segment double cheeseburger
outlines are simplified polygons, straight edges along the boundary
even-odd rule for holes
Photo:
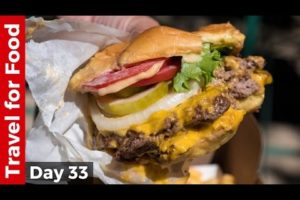
[[[76,72],[70,80],[70,88],[78,92],[89,94],[89,115],[94,127],[87,140],[87,145],[92,149],[109,152],[117,161],[128,163],[153,163],[163,166],[175,164],[188,159],[204,155],[214,151],[233,137],[238,127],[246,113],[257,110],[261,105],[264,98],[265,85],[273,82],[270,74],[263,70],[266,61],[259,56],[240,57],[239,53],[242,49],[245,37],[242,33],[229,23],[209,25],[194,32],[188,32],[164,26],[160,26],[149,29],[130,41],[112,45],[97,53],[88,61],[87,65]]]

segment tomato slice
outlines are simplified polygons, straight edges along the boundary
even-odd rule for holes
[[[137,63],[133,66],[126,66],[121,70],[115,71],[111,71],[93,79],[93,80],[87,82],[82,85],[82,88],[88,91],[96,91],[101,88],[103,88],[114,83],[138,74],[148,70],[149,69],[156,63],[159,61],[166,60],[166,58],[157,58],[159,59],[154,59],[143,62]]]
[[[164,81],[171,80],[176,74],[179,70],[181,66],[181,58],[179,57],[172,57],[166,61],[158,73],[152,77],[147,79],[142,80],[132,85],[137,87],[150,85],[153,84]]]

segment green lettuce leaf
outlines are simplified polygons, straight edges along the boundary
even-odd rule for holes
[[[210,44],[204,44],[202,52],[200,56],[199,62],[191,63],[183,62],[182,60],[182,66],[181,70],[174,78],[173,82],[173,86],[176,92],[185,92],[189,90],[190,88],[190,81],[193,80],[197,81],[200,85],[203,81],[204,85],[205,85],[209,83],[212,79],[214,69],[219,66],[222,58],[220,52],[215,49],[211,49],[211,48]]]
[[[234,48],[234,46],[229,44],[221,44],[217,45],[211,45],[211,49],[213,50],[217,50],[218,51],[223,55],[229,55],[233,52]]]

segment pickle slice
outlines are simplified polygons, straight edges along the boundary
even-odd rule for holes
[[[128,87],[126,88],[125,88],[116,93],[113,94],[113,96],[120,98],[127,98],[136,94],[146,89],[144,88],[146,87]]]
[[[128,98],[114,98],[107,100],[108,99],[99,98],[97,101],[99,107],[106,113],[112,116],[122,116],[126,115],[143,110],[144,109],[151,105],[163,97],[168,94],[168,83],[166,82],[162,82],[151,88],[140,93],[134,95]]]

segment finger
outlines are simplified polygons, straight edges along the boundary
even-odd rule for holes
[[[92,22],[93,18],[93,16],[58,16],[58,18],[70,21],[81,21]]]
[[[160,24],[157,21],[150,17],[146,16],[133,16],[127,24],[126,30],[131,33],[133,34],[137,34],[142,32],[152,27],[158,26]]]
[[[126,31],[130,33],[134,36],[152,27],[160,25],[157,21],[150,17],[146,16],[59,16],[59,18],[60,18],[73,21],[85,21],[102,24],[108,26],[121,30]]]

